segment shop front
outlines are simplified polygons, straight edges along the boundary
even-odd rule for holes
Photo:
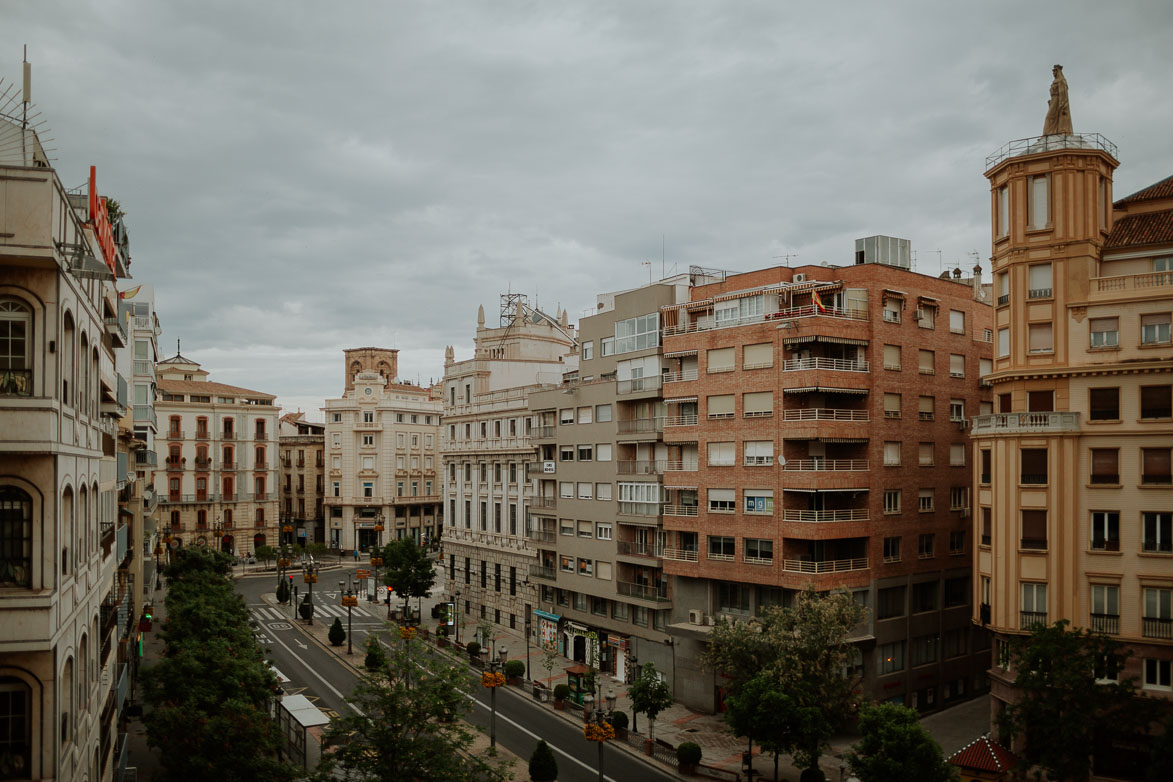
[[[541,648],[558,650],[558,626],[561,619],[560,615],[550,613],[536,608],[533,613],[538,619],[538,643]]]

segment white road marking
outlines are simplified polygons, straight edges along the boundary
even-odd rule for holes
[[[284,648],[304,667],[328,689],[357,714],[365,716],[364,712],[354,705],[339,691],[327,681],[315,670],[311,667],[295,652],[279,638],[275,638],[275,642]]]

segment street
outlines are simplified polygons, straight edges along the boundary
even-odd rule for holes
[[[258,626],[258,639],[269,650],[273,666],[291,680],[285,689],[305,695],[330,717],[353,708],[345,701],[358,676],[293,624],[292,608],[271,606],[260,597],[275,590],[274,574],[238,577],[236,584]],[[583,738],[581,726],[557,716],[517,688],[501,687],[497,700],[497,741],[526,763],[540,737],[546,740],[558,759],[560,780],[572,782],[597,780],[597,746]],[[353,646],[353,665],[361,667],[367,634],[376,632],[382,640],[387,638],[384,604],[361,601],[357,608],[352,608]],[[675,779],[675,776],[612,746],[604,747],[606,778],[615,780],[650,779]],[[314,591],[315,623],[331,624],[336,616],[347,626],[346,609],[338,606],[339,592],[328,588]],[[488,691],[478,685],[471,696],[474,706],[465,719],[483,731],[488,730],[490,716]],[[322,572],[322,582],[345,579],[352,569]],[[424,599],[423,610],[428,613],[434,600]],[[514,771],[524,775],[524,767]]]

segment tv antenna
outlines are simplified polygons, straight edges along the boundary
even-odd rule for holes
[[[774,259],[784,259],[787,266],[791,265],[790,264],[790,259],[799,257],[799,253],[788,253],[784,254],[773,256]]]
[[[22,82],[20,86],[0,80],[0,119],[7,120],[14,128],[0,128],[0,161],[26,166],[35,165],[38,151],[45,165],[53,159],[47,154],[57,150],[45,148],[44,144],[54,139],[41,137],[42,130],[47,130],[44,119],[31,100],[31,64],[27,59],[27,44],[24,51]],[[31,160],[29,152],[30,140],[33,147]]]

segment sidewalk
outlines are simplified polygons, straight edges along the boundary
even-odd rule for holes
[[[127,742],[128,765],[137,768],[137,779],[143,782],[149,782],[157,776],[161,780],[163,776],[160,750],[148,747],[146,727],[141,716],[127,718],[126,731],[128,735]],[[139,665],[139,676],[145,668],[154,664],[163,657],[164,644],[160,637],[159,631],[166,618],[165,589],[157,589],[152,592],[152,630],[144,634],[144,653]],[[142,706],[141,681],[136,681],[134,687],[135,703]]]

